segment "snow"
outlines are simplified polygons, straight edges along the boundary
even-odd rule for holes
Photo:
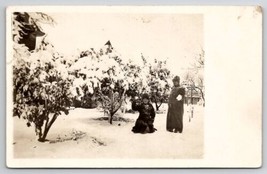
[[[185,158],[196,159],[203,157],[204,146],[203,141],[204,141],[203,122],[204,110],[202,106],[194,106],[194,117],[189,123],[189,107],[185,106],[184,123],[184,130],[182,134],[176,133],[170,133],[165,130],[166,124],[166,116],[167,106],[163,105],[159,113],[156,117],[154,125],[157,130],[154,134],[135,134],[130,131],[133,127],[138,116],[138,112],[133,114],[129,113],[124,114],[118,113],[124,118],[130,120],[129,122],[115,121],[110,125],[107,120],[96,120],[105,114],[97,109],[84,109],[78,108],[71,110],[68,116],[63,115],[59,116],[48,134],[48,139],[52,142],[56,140],[62,140],[66,139],[66,141],[53,143],[47,142],[43,143],[39,142],[35,139],[34,127],[27,127],[25,120],[14,117],[14,157],[17,158],[164,158],[173,159],[171,158],[181,159]],[[77,133],[82,132],[84,136],[77,140],[73,139],[73,135]]]

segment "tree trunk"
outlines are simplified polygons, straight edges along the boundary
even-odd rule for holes
[[[44,120],[36,120],[36,122],[34,122],[35,126],[35,130],[38,142],[39,141],[42,139],[43,133],[42,127],[43,127]],[[44,116],[46,115],[43,115],[40,117]],[[46,114],[45,112],[44,114]]]
[[[47,120],[45,125],[44,130],[41,137],[38,139],[38,141],[43,142],[47,141],[46,140],[47,135],[52,125],[55,121],[57,118],[58,114],[54,114],[50,122],[49,121],[49,117]]]
[[[200,90],[201,92],[202,97],[203,101],[203,106],[205,106],[205,101],[204,94],[202,90]]]
[[[120,109],[122,102],[120,102],[120,106],[119,104],[118,108],[114,108],[114,110],[110,111],[109,119],[109,123],[112,124],[113,118],[113,117],[118,110]]]
[[[113,116],[110,116],[109,123],[112,124],[113,118]]]
[[[49,129],[48,127],[45,127],[43,134],[40,140],[38,141],[42,142],[45,142]]]
[[[119,102],[119,106],[116,108],[113,107],[113,104],[115,103],[111,103],[112,105],[110,112],[109,123],[112,124],[113,118],[113,117],[117,111],[121,108],[123,100],[123,97],[125,93],[125,91],[124,91],[121,97]],[[110,101],[114,102],[114,100],[112,100]]]
[[[42,127],[38,126],[35,125],[35,129],[36,135],[38,137],[36,137],[38,141],[40,141],[42,136]]]
[[[156,111],[159,111],[159,109],[162,104],[163,103],[157,104],[159,103],[155,102],[156,107]]]
[[[197,87],[196,88],[200,91],[201,95],[201,96],[203,100],[203,106],[205,106],[205,100],[204,93],[201,88]]]
[[[156,103],[156,111],[159,111],[159,107]]]
[[[109,119],[109,123],[112,124],[113,118],[114,113],[110,113]]]

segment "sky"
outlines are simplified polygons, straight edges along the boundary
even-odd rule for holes
[[[49,15],[55,19],[56,25],[52,27],[47,25],[42,28],[47,34],[47,38],[55,47],[58,51],[66,55],[75,54],[78,50],[81,51],[92,48],[99,49],[109,40],[111,41],[112,45],[117,52],[120,53],[123,59],[131,59],[137,62],[141,61],[141,53],[151,62],[154,58],[161,60],[167,60],[169,68],[173,74],[182,75],[187,69],[194,62],[195,58],[200,52],[203,47],[203,16],[199,14],[166,14],[114,13],[50,13]]]

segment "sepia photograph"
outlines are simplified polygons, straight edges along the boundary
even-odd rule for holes
[[[145,11],[138,7],[113,9],[112,7],[84,8],[73,10],[64,10],[64,7],[51,8],[47,7],[23,9],[15,8],[8,11],[7,20],[7,48],[7,79],[10,83],[7,96],[9,102],[7,106],[10,110],[7,121],[7,133],[8,159],[35,162],[31,167],[54,167],[51,163],[46,166],[44,161],[55,160],[67,161],[84,160],[95,161],[98,165],[82,163],[74,164],[69,167],[98,167],[156,167],[160,161],[201,160],[205,159],[205,122],[205,111],[209,104],[206,98],[206,67],[205,26],[204,13],[178,12],[174,10],[158,12],[154,6]],[[106,163],[113,160],[139,160],[142,164],[114,165],[110,166]],[[67,167],[64,162],[55,167]],[[24,166],[20,164],[10,166]],[[221,98],[215,99],[219,102]]]

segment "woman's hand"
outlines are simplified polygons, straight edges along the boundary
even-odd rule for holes
[[[131,97],[130,101],[133,102],[139,99],[138,98],[136,95],[135,97]]]
[[[137,105],[140,105],[141,103],[141,99],[140,101],[139,97],[135,96],[132,101]]]

